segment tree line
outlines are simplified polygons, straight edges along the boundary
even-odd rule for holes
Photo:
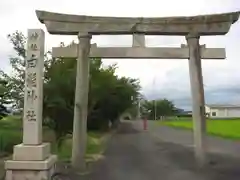
[[[121,114],[132,108],[139,95],[140,86],[138,78],[136,79],[125,77],[118,77],[115,73],[117,68],[116,64],[107,66],[103,66],[103,61],[99,58],[91,58],[90,61],[89,97],[88,108],[88,122],[87,126],[89,130],[106,130],[109,128],[109,124],[116,125]],[[62,58],[52,58],[50,51],[45,54],[44,65],[44,84],[43,88],[44,92],[43,101],[43,124],[54,130],[57,138],[61,138],[67,134],[72,133],[74,106],[75,87],[76,75],[76,59]],[[2,80],[0,91],[0,103],[5,110],[4,101],[10,100],[14,107],[20,110],[23,110],[24,91],[25,69],[26,48],[27,37],[24,36],[22,32],[16,31],[8,36],[15,52],[15,56],[10,57],[10,61],[13,71],[10,75],[2,71],[0,73],[0,80]],[[5,116],[4,110],[0,110]]]
[[[179,111],[175,106],[173,102],[167,99],[163,98],[164,99],[150,100],[152,101],[144,100],[143,99],[142,104],[140,110],[141,113],[143,118],[145,118],[149,120],[154,120],[165,119],[166,117],[178,115]]]
[[[126,77],[118,77],[116,74],[117,65],[115,64],[107,66],[103,66],[103,61],[99,58],[90,58],[90,65],[89,93],[88,106],[88,117],[87,124],[88,130],[100,130],[104,131],[108,130],[110,123],[114,128],[118,124],[120,115],[126,112],[131,113],[132,117],[136,117],[139,111],[138,107],[139,99],[141,99],[141,114],[150,119],[156,117],[173,115],[175,112],[175,108],[173,103],[166,99],[162,99],[155,101],[150,101],[144,100],[143,96],[138,92],[141,88],[138,79]],[[76,59],[64,58],[52,58],[50,51],[45,54],[44,65],[44,78],[43,115],[43,125],[47,126],[55,132],[57,139],[62,139],[66,134],[72,134],[73,124],[74,102],[76,74]],[[0,70],[0,116],[6,116],[8,111],[4,105],[10,103],[19,110],[23,110],[25,70],[26,46],[27,39],[22,32],[17,31],[7,36],[12,45],[16,55],[10,57],[10,61],[13,71],[10,75]],[[62,42],[60,46],[65,46]],[[157,114],[153,112],[157,109]]]

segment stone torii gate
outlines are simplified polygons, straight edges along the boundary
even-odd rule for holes
[[[205,161],[205,141],[204,139],[206,128],[204,93],[201,63],[201,59],[225,59],[225,49],[221,48],[206,48],[205,45],[200,46],[199,41],[200,36],[221,35],[225,35],[229,30],[232,24],[238,20],[239,16],[239,12],[201,16],[185,17],[145,18],[94,17],[90,16],[61,14],[43,11],[36,11],[39,21],[45,24],[50,34],[71,35],[78,35],[79,44],[66,47],[61,47],[53,48],[53,57],[68,57],[77,58],[77,65],[76,86],[74,116],[73,139],[73,166],[82,170],[85,166],[84,158],[86,146],[87,131],[87,114],[89,70],[89,57],[114,58],[175,59],[189,59],[190,82],[191,86],[194,127],[195,156],[199,165],[203,165]],[[54,170],[54,165],[57,159],[56,156],[50,154],[50,145],[42,142],[42,96],[44,45],[44,31],[37,29],[28,31],[27,63],[26,72],[28,76],[26,77],[25,88],[23,135],[23,144],[14,146],[13,160],[6,161],[5,168],[7,169],[6,180],[21,179],[49,179]],[[119,35],[129,34],[133,35],[133,47],[97,47],[96,44],[91,45],[91,39],[92,35],[102,35],[100,34]],[[171,48],[167,47],[155,48],[145,47],[145,40],[144,35],[174,35],[185,36],[187,41],[187,45],[182,45],[178,48]]]
[[[198,164],[202,165],[205,161],[205,143],[204,136],[206,127],[204,93],[202,73],[201,63],[201,59],[225,59],[225,49],[199,47],[199,40],[200,36],[220,35],[225,35],[229,30],[232,24],[238,20],[239,12],[221,14],[186,17],[147,18],[103,17],[62,14],[43,11],[36,11],[39,21],[45,24],[47,29],[50,34],[72,35],[78,35],[79,45],[70,47],[53,48],[53,57],[73,57],[78,59],[77,70],[74,121],[73,152],[77,151],[82,152],[77,155],[79,160],[83,161],[86,146],[86,131],[88,91],[89,63],[89,57],[114,58],[136,58],[175,59],[189,59],[190,82],[191,86],[192,102],[194,125],[194,132],[195,154]],[[133,40],[134,47],[126,48],[120,47],[106,47],[108,48],[98,47],[90,43],[92,35],[102,35],[100,34],[117,35],[132,34],[137,34]],[[149,48],[145,47],[143,35],[172,35],[185,36],[188,43],[180,48]],[[77,138],[76,136],[80,136],[82,143],[80,147],[76,146],[75,142]],[[76,161],[72,164],[78,164]]]

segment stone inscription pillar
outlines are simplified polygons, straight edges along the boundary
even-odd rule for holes
[[[89,69],[90,63],[89,56],[91,45],[90,43],[91,39],[91,35],[90,35],[86,33],[79,33],[78,40],[79,38],[78,53],[77,64],[76,81],[75,100],[74,115],[73,132],[73,136],[72,159],[72,165],[73,167],[81,170],[85,170],[86,168],[84,157],[85,156],[87,141],[87,125],[88,103],[89,80]]]
[[[205,137],[206,125],[205,108],[204,91],[203,82],[202,71],[200,53],[200,49],[199,40],[200,36],[197,34],[189,34],[186,38],[188,44],[189,50],[189,66],[190,80],[192,99],[193,124],[194,135],[193,140],[194,138],[195,150],[195,155],[198,165],[201,166],[205,164]]]
[[[51,175],[55,172],[55,163],[57,160],[57,156],[50,153],[50,143],[42,143],[42,110],[43,92],[43,88],[44,46],[44,31],[40,29],[29,29],[28,32],[27,53],[25,62],[26,66],[25,75],[25,88],[24,105],[23,128],[23,143],[14,146],[13,160],[9,160],[5,162],[6,176],[6,180],[43,180],[41,179],[49,180],[51,179]]]
[[[43,79],[44,57],[44,40],[45,38],[44,31],[39,29],[40,30],[29,30],[28,35],[27,52],[25,76],[25,86],[24,107],[23,130],[23,145],[37,145],[42,143],[42,109],[43,103],[42,105],[43,97]]]

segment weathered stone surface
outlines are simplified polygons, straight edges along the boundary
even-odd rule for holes
[[[21,144],[14,146],[14,149],[13,160],[20,161],[36,161],[45,160],[50,154],[50,143],[44,143],[40,145],[27,145]]]
[[[237,21],[239,17],[239,12],[226,13],[222,14],[204,15],[199,16],[183,17],[175,17],[153,18],[144,18],[110,17],[90,16],[78,15],[74,15],[55,13],[43,11],[36,11],[37,16],[40,22],[46,25],[48,31],[52,34],[61,34],[76,35],[80,32],[88,32],[92,34],[125,34],[142,33],[146,35],[186,35],[190,32],[197,32],[201,35],[222,35],[226,34],[229,30],[231,25]]]
[[[143,34],[133,34],[132,39],[132,47],[145,47],[145,35]]]
[[[77,65],[75,95],[74,113],[73,132],[72,155],[72,166],[77,169],[84,171],[85,171],[86,168],[85,157],[87,141],[87,125],[88,107],[88,103],[89,81],[89,67],[90,69],[89,53],[91,46],[91,37],[89,34],[79,33],[78,38],[79,42],[77,54]]]
[[[6,176],[5,180],[44,180],[49,180],[52,178],[51,177],[55,171],[55,164],[57,160],[57,158],[54,154],[44,161],[7,161],[5,165],[6,172]]]
[[[28,37],[26,57],[26,71],[24,104],[23,131],[23,144],[19,144],[14,147],[13,160],[9,160],[5,161],[6,176],[6,180],[44,180],[51,180],[51,174],[54,172],[55,164],[57,160],[57,155],[50,155],[50,143],[42,143],[42,122],[43,80],[44,50],[44,31],[40,29],[29,29],[28,32]]]
[[[42,109],[43,103],[42,105],[43,91],[43,81],[44,55],[44,40],[45,38],[44,31],[40,29],[30,29],[28,32],[27,53],[26,62],[26,75],[25,84],[24,107],[23,130],[23,144],[28,145],[37,145],[42,143]]]
[[[133,47],[96,47],[96,45],[92,45],[91,48],[90,53],[90,57],[112,58],[125,59],[133,58],[134,59],[149,59],[153,58],[158,59],[188,59],[189,57],[189,50],[187,46],[185,47],[178,48],[160,47],[155,48]],[[205,46],[202,46],[201,51],[201,58],[204,59],[225,59],[226,57],[225,49],[223,48],[205,48]],[[53,57],[63,57],[76,58],[77,56],[77,46],[76,44],[69,47],[56,47],[52,49],[52,53]]]
[[[193,130],[194,128],[193,138],[195,146],[195,155],[197,162],[200,167],[204,166],[206,162],[206,142],[205,138],[206,134],[206,124],[205,109],[204,90],[203,81],[202,70],[200,53],[200,49],[199,40],[200,36],[197,34],[189,34],[186,38],[189,49],[189,67],[190,81],[192,100],[193,123]]]
[[[57,161],[57,157],[56,155],[52,155],[43,161],[21,161],[9,160],[5,162],[5,169],[16,170],[47,170],[51,168],[55,163]]]

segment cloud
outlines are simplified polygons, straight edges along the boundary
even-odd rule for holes
[[[227,54],[227,60],[202,60],[203,75],[205,92],[205,97],[206,103],[231,103],[240,104],[240,73],[238,68],[240,64],[239,60],[240,56],[239,49],[240,51],[240,42],[235,40],[239,36],[238,33],[240,29],[240,24],[239,22],[234,25],[229,34],[224,37],[218,37],[204,38],[201,40],[201,44],[205,44],[209,47],[225,47]],[[161,79],[156,77],[155,83],[151,82],[146,86],[144,91],[147,97],[151,99],[160,98],[167,98],[173,100],[177,106],[182,107],[187,109],[191,109],[191,97],[190,84],[188,64],[187,60],[180,61],[176,61],[170,62],[176,66],[165,72],[165,78]],[[170,63],[168,64],[170,67]]]
[[[4,28],[0,28],[0,67],[9,70],[8,56],[12,53],[12,48],[6,37],[7,34],[18,30],[22,31],[26,34],[28,28],[41,28],[45,30],[46,34],[46,51],[50,49],[54,46],[58,46],[61,41],[67,43],[77,38],[73,36],[65,36],[49,35],[46,30],[45,26],[38,21],[35,14],[36,9],[63,13],[105,16],[161,17],[172,16],[186,16],[202,14],[207,14],[227,12],[240,10],[240,0],[180,0],[176,0],[160,1],[156,0],[140,1],[132,0],[134,1],[124,0],[119,1],[105,0],[90,0],[86,1],[70,0],[44,0],[38,1],[22,0],[21,3],[17,0],[0,0],[0,21]],[[178,60],[120,59],[109,59],[103,61],[106,64],[118,63],[117,74],[121,76],[128,76],[140,79],[144,94],[149,98],[160,98],[165,97],[173,100],[179,106],[189,108],[191,107],[191,97],[189,81],[188,64],[188,60]],[[219,61],[211,60],[207,61],[203,60],[203,73],[206,98],[206,102],[212,103],[217,102],[226,103],[240,102],[239,93],[239,83],[240,73],[238,69],[240,65],[239,59],[240,57],[240,40],[239,42],[240,22],[233,25],[229,33],[223,37],[203,37],[200,42],[208,47],[225,47],[227,52],[227,59]],[[147,46],[170,47],[174,46],[177,47],[186,42],[184,37],[150,36],[146,36],[146,42]],[[92,40],[100,46],[131,46],[131,36],[94,36]]]

